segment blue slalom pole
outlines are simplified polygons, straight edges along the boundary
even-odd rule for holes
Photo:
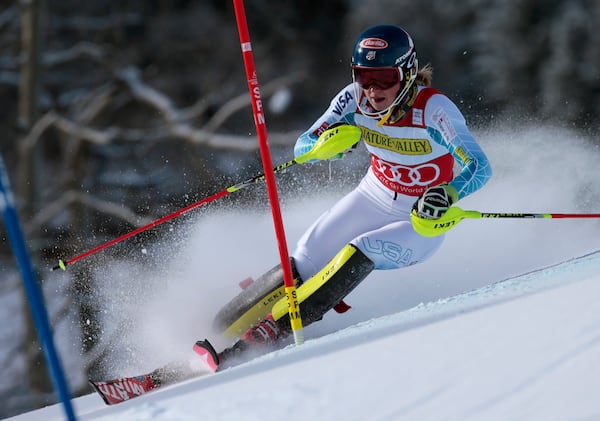
[[[54,386],[62,402],[68,421],[75,421],[76,417],[71,402],[71,397],[60,361],[55,348],[48,318],[41,291],[34,274],[14,203],[14,198],[10,189],[8,176],[1,154],[0,157],[0,210],[2,214],[10,243],[21,272],[30,307],[34,320],[51,373]]]

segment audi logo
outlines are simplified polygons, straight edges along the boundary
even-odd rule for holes
[[[428,186],[430,185],[439,178],[441,171],[439,166],[433,163],[427,163],[415,166],[407,166],[399,164],[394,164],[377,159],[373,159],[373,169],[383,175],[388,179],[401,185],[406,187],[419,186]]]

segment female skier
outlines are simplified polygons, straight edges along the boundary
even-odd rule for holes
[[[356,39],[351,64],[353,81],[335,96],[326,112],[297,140],[294,151],[296,157],[308,153],[324,132],[334,141],[338,130],[346,125],[358,127],[356,141],[363,140],[371,157],[370,168],[358,186],[317,219],[300,239],[291,259],[300,304],[302,324],[307,325],[322,318],[325,313],[333,308],[344,312],[347,308],[342,300],[373,270],[396,269],[423,262],[438,250],[443,240],[443,235],[432,237],[422,236],[414,230],[410,220],[411,211],[421,218],[438,219],[454,203],[481,188],[491,176],[490,163],[471,134],[460,111],[450,99],[431,86],[432,70],[429,65],[419,69],[413,40],[402,28],[390,25],[377,25],[366,30]],[[215,321],[216,327],[240,339],[231,347],[217,353],[208,341],[198,341],[194,348],[205,360],[212,371],[246,360],[253,349],[260,353],[276,348],[291,331],[284,294],[281,266],[276,266],[251,285],[221,310]]]

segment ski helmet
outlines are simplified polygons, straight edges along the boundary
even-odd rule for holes
[[[356,41],[352,58],[352,73],[360,109],[366,115],[370,117],[379,118],[386,114],[394,107],[403,101],[416,79],[418,71],[418,63],[417,56],[413,41],[409,34],[399,27],[391,25],[377,25],[367,29],[359,35]],[[365,109],[364,104],[360,99],[361,88],[372,83],[385,90],[399,81],[400,87],[396,99],[386,110],[373,112],[373,110]],[[368,70],[388,69],[397,71],[397,77],[394,72],[382,73],[383,79],[379,81],[375,80],[364,80],[363,75],[368,75]]]

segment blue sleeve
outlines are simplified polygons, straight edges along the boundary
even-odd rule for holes
[[[428,101],[426,112],[427,130],[434,141],[448,148],[460,168],[458,172],[450,183],[457,191],[460,200],[481,188],[492,177],[492,170],[489,160],[469,130],[462,114],[455,105],[445,95],[435,95]]]
[[[351,84],[340,91],[332,100],[329,107],[324,114],[320,116],[306,132],[299,136],[294,147],[294,156],[297,157],[306,153],[312,148],[320,135],[330,126],[336,123],[341,122],[354,125],[354,115],[356,108],[356,102],[354,98],[354,92],[353,85]]]

